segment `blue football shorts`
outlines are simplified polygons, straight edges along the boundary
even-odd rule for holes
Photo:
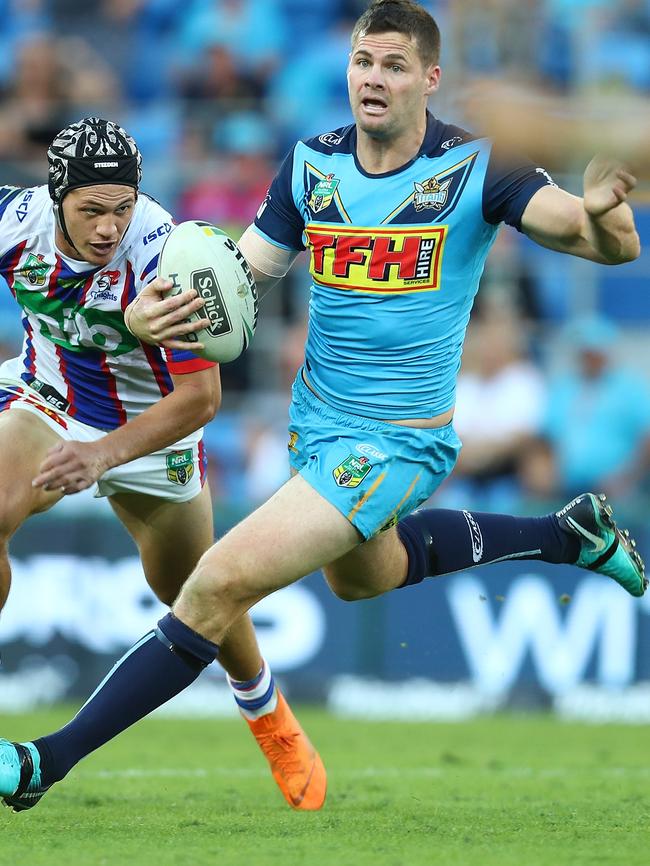
[[[305,385],[301,371],[294,382],[289,417],[289,453],[291,466],[320,494],[343,514],[366,539],[393,525],[428,499],[451,472],[459,454],[461,443],[451,423],[441,428],[425,429],[407,427],[343,412],[324,403]]]

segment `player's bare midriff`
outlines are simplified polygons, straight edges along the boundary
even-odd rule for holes
[[[398,425],[417,428],[428,429],[434,429],[443,427],[447,425],[452,421],[454,413],[454,407],[453,407],[441,414],[428,418],[388,419],[381,419],[388,423],[392,423]]]
[[[447,425],[452,421],[454,413],[454,406],[442,413],[429,418],[388,419],[377,419],[384,422],[404,426],[425,429],[434,429],[443,427]],[[310,382],[303,368],[302,375],[303,381],[319,400],[323,400]]]

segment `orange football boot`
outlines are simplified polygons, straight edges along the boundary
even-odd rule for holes
[[[246,719],[249,726],[269,764],[274,778],[288,804],[296,810],[319,810],[325,801],[327,782],[326,772],[321,759],[292,712],[282,694],[277,690],[278,703],[274,711],[254,720]]]

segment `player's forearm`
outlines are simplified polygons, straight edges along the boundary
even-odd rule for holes
[[[220,394],[207,395],[203,389],[194,389],[190,386],[175,390],[153,405],[136,418],[106,435],[99,442],[107,469],[121,465],[137,458],[169,446],[197,430],[214,417],[220,402]]]
[[[600,264],[613,265],[633,261],[640,254],[640,241],[634,225],[633,214],[628,205],[623,203],[602,215],[594,216],[587,212],[582,199],[572,196],[570,206],[553,210],[541,219],[528,218],[522,221],[522,229],[535,242],[547,248],[586,259]]]
[[[244,232],[238,242],[239,247],[253,273],[255,280],[259,297],[263,297],[288,271],[299,252],[279,247],[270,243],[259,235],[251,225]]]

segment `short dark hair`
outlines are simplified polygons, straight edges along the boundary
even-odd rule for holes
[[[419,54],[425,66],[438,63],[440,55],[440,31],[433,17],[418,3],[408,0],[374,0],[357,21],[352,32],[352,46],[361,35],[371,33],[397,32],[408,36],[416,41]]]

